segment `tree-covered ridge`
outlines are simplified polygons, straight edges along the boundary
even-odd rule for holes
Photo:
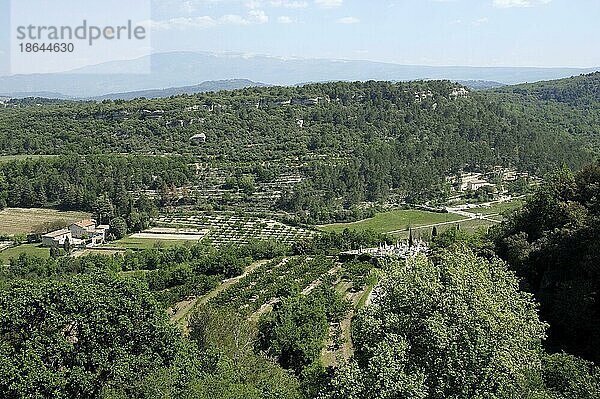
[[[600,82],[600,71],[587,75],[583,75],[566,79],[505,87],[486,92],[485,94],[491,101],[502,102],[513,114],[521,116],[537,124],[544,124],[552,129],[577,138],[587,143],[597,151],[600,145]]]
[[[147,171],[157,171],[163,166],[173,173],[156,172],[157,182],[147,182],[148,172],[144,177],[144,184],[127,184],[136,188],[154,189],[158,186],[192,186],[202,190],[239,188],[248,197],[254,190],[256,182],[276,182],[276,178],[288,171],[302,181],[294,186],[281,186],[281,196],[262,208],[290,213],[295,221],[318,223],[356,219],[366,214],[358,205],[364,202],[420,202],[447,198],[446,177],[465,169],[486,171],[498,166],[511,167],[541,175],[564,163],[575,169],[593,158],[594,114],[581,109],[561,110],[566,116],[559,122],[549,116],[560,103],[546,104],[538,99],[494,92],[472,92],[447,81],[398,83],[378,82],[336,82],[293,87],[268,87],[149,100],[57,103],[0,109],[0,152],[11,154],[58,154],[70,157],[68,161],[39,161],[31,163],[28,170],[18,164],[5,165],[9,193],[0,193],[0,204],[68,204],[68,209],[90,209],[90,201],[80,198],[89,184],[80,182],[97,171],[88,168],[90,154],[108,154],[120,158],[110,162],[114,168],[125,162],[148,164]],[[48,185],[48,168],[58,169],[61,176],[76,173],[70,189],[60,188],[60,199]],[[197,179],[190,178],[193,170],[182,165],[186,161],[197,166]],[[101,165],[98,170],[111,179],[114,172]],[[150,155],[168,155],[151,166]],[[109,194],[113,207],[121,209],[119,198]],[[209,181],[214,175],[225,176],[225,181]],[[123,169],[139,175],[138,166]],[[190,138],[203,133],[207,142]],[[121,152],[130,154],[127,161],[121,160]],[[129,212],[116,212],[118,216],[128,218]]]
[[[495,232],[494,237],[497,253],[506,260],[522,279],[523,288],[535,294],[541,305],[541,316],[550,323],[549,346],[554,349],[562,349],[595,361],[600,361],[598,346],[600,339],[600,313],[598,292],[600,287],[599,255],[600,219],[600,164],[593,164],[574,174],[566,169],[556,173],[526,204]]]
[[[328,156],[328,162],[351,155],[355,159],[368,158],[369,150],[373,147],[399,156],[403,164],[419,159],[423,162],[436,161],[435,167],[444,170],[457,169],[465,165],[480,166],[505,164],[520,165],[525,169],[542,170],[552,166],[549,162],[566,161],[576,163],[582,156],[569,138],[546,133],[544,126],[534,125],[507,112],[499,103],[490,101],[476,93],[461,92],[456,84],[441,81],[435,82],[388,83],[384,82],[348,83],[339,82],[293,87],[250,88],[236,91],[177,97],[166,99],[52,104],[40,107],[7,108],[0,111],[0,129],[9,133],[0,140],[0,152],[8,153],[51,154],[103,152],[120,153],[182,153],[198,155],[205,159],[242,160],[288,159],[293,157]],[[207,143],[196,147],[189,138],[198,133],[206,133]]]
[[[495,92],[506,93],[513,93],[535,97],[541,100],[550,101],[555,101],[561,103],[565,103],[572,106],[580,106],[600,101],[600,71],[595,73],[587,74],[565,79],[502,87],[494,90]]]

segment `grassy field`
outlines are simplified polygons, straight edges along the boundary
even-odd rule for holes
[[[66,226],[71,223],[84,219],[88,219],[92,216],[88,213],[82,212],[65,212],[49,209],[39,209],[33,208],[29,209],[15,208],[8,208],[0,212],[0,235],[4,235],[25,234],[33,232],[37,230],[45,230],[44,227],[48,226],[61,225]]]
[[[16,258],[22,253],[35,256],[40,257],[48,258],[50,255],[49,248],[44,248],[39,245],[41,244],[25,244],[20,246],[11,248],[0,252],[0,264],[7,264],[11,258]]]
[[[470,209],[471,212],[485,215],[498,214],[502,214],[506,211],[511,211],[519,208],[525,203],[521,200],[514,200],[516,201],[507,202],[492,204],[492,206],[485,208],[480,208]]]
[[[114,247],[118,247],[132,249],[148,249],[153,248],[157,245],[160,245],[164,247],[169,247],[188,244],[189,245],[194,243],[194,241],[178,240],[160,240],[154,239],[136,238],[126,237],[122,239],[117,241],[112,242],[107,246]]]
[[[441,225],[436,227],[438,232],[441,233],[449,229],[456,229],[457,224],[460,225],[460,230],[473,233],[481,229],[486,229],[491,226],[495,225],[501,222],[500,220],[496,223],[487,220],[475,219],[464,219],[462,221],[450,224]],[[425,228],[414,227],[413,232],[413,237],[417,239],[421,238],[429,240],[433,229],[429,227]],[[393,237],[404,240],[409,238],[409,231],[403,231],[392,234]]]
[[[387,233],[400,230],[406,230],[410,227],[426,226],[439,223],[449,222],[463,220],[464,218],[458,215],[445,213],[437,213],[418,210],[397,210],[378,214],[373,218],[368,219],[353,223],[344,223],[319,226],[319,229],[328,232],[340,232],[347,228],[357,230],[365,230],[370,229],[382,233]]]

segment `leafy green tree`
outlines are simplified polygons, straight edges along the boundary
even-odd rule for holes
[[[104,195],[97,199],[94,209],[94,212],[96,216],[98,223],[103,224],[109,223],[109,222],[114,215],[114,207],[112,203],[109,198],[105,195]]]
[[[176,331],[169,323],[163,311],[159,308],[149,292],[139,283],[108,274],[97,274],[71,277],[60,281],[14,281],[0,291],[0,391],[5,398],[42,397],[67,398],[93,398],[98,396],[104,387],[113,385],[127,387],[133,382],[157,368],[169,365],[175,357],[180,340]]]
[[[0,210],[4,209],[7,205],[8,191],[8,185],[4,176],[0,171]]]
[[[596,304],[600,299],[600,271],[597,266],[600,261],[600,208],[598,199],[600,195],[600,163],[594,163],[575,174],[564,168],[549,176],[546,181],[525,204],[523,208],[511,215],[506,222],[491,232],[497,254],[508,262],[510,266],[522,279],[522,288],[534,294],[540,303],[540,315],[550,323],[549,336],[546,346],[553,351],[561,350],[594,361],[600,361],[600,313]]]
[[[326,311],[324,304],[301,295],[283,300],[275,311],[261,318],[259,325],[259,347],[275,358],[284,368],[294,370],[298,375],[307,366],[318,359],[328,333],[328,325]]]
[[[110,229],[109,233],[117,240],[123,238],[127,233],[128,229],[126,221],[122,218],[118,217],[113,219],[110,222]]]
[[[560,354],[545,355],[542,359],[544,383],[551,397],[563,399],[571,398],[584,399],[600,398],[600,373],[596,366],[592,363],[561,352]]]
[[[188,393],[190,397],[211,399],[215,398],[298,399],[302,397],[298,380],[291,374],[263,356],[254,353],[254,345],[256,341],[256,325],[245,318],[227,310],[208,307],[203,307],[196,312],[190,322],[190,339],[197,344],[205,367],[197,378],[191,381]]]
[[[545,325],[539,321],[532,295],[518,291],[518,281],[502,261],[489,261],[478,257],[465,247],[442,252],[436,264],[422,256],[405,262],[393,261],[386,266],[385,276],[375,292],[374,303],[360,311],[353,328],[353,340],[356,352],[354,363],[341,370],[341,375],[334,377],[333,383],[338,389],[323,397],[332,398],[342,397],[340,393],[353,391],[352,383],[364,387],[358,397],[381,398],[439,398],[443,397],[466,398],[482,397],[497,398],[511,397],[516,391],[524,397],[537,395],[544,391],[541,375],[541,341],[545,336]]]

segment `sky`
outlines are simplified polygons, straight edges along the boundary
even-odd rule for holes
[[[600,0],[145,0],[151,4],[151,19],[139,22],[149,27],[152,33],[151,51],[156,52],[183,51],[232,52],[286,57],[356,59],[415,65],[578,67],[600,67],[600,52],[596,49],[600,38]],[[6,73],[10,46],[10,0],[0,0],[0,74]],[[32,17],[45,14],[44,6],[30,10]],[[122,15],[122,9],[111,13]],[[12,0],[21,3],[31,0]]]

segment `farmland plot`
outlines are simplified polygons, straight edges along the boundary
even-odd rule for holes
[[[275,303],[282,298],[297,294],[328,273],[334,266],[334,261],[323,257],[312,258],[300,257],[284,259],[278,259],[263,265],[242,279],[235,285],[224,291],[209,302],[219,307],[226,307],[239,312],[249,317]]]
[[[40,233],[45,233],[51,230],[60,228],[83,219],[90,219],[91,214],[83,212],[66,212],[50,209],[40,209],[32,208],[28,209],[20,208],[8,208],[0,211],[0,235],[26,234],[35,232]]]
[[[206,236],[215,246],[232,243],[244,244],[254,240],[275,240],[281,243],[289,244],[313,237],[317,232],[299,227],[289,226],[273,220],[250,217],[244,217],[226,213],[212,215],[194,214],[164,215],[155,222],[158,226],[166,228],[185,228],[209,232]]]

